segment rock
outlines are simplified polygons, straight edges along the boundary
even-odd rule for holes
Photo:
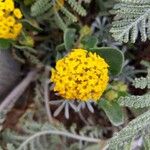
[[[0,50],[0,101],[9,93],[16,84],[19,79],[20,75],[20,64],[12,57],[11,53],[7,50]]]

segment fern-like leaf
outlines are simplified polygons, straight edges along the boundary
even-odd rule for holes
[[[148,74],[147,77],[134,78],[136,79],[133,81],[133,85],[136,89],[137,88],[143,89],[147,87],[150,88],[150,70],[148,70]]]
[[[38,0],[32,5],[31,10],[31,14],[34,18],[34,16],[38,16],[44,13],[52,7],[52,3],[51,0]]]
[[[150,39],[150,1],[146,0],[147,1],[141,0],[133,0],[135,1],[127,0],[120,0],[120,3],[119,3],[114,6],[114,10],[111,12],[114,13],[116,15],[112,24],[112,27],[110,31],[115,39],[119,41],[127,42],[130,41],[133,43],[135,42],[140,32],[141,40],[146,42],[147,38]]]
[[[84,16],[86,15],[86,10],[80,5],[79,4],[76,0],[67,0],[67,1],[71,6],[79,15]]]
[[[149,0],[120,0],[120,2],[123,2],[135,4],[149,4],[150,2]]]
[[[25,121],[25,122],[22,126],[22,131],[24,131],[24,134],[21,135],[21,134],[16,133],[9,130],[5,130],[2,135],[2,137],[5,141],[9,141],[13,147],[15,147],[16,150],[26,150],[24,149],[31,150],[47,150],[52,149],[50,150],[55,150],[58,145],[60,146],[64,146],[64,143],[62,139],[63,135],[65,137],[69,137],[77,140],[78,141],[83,141],[91,143],[99,143],[100,141],[99,136],[101,136],[101,132],[97,132],[99,131],[95,127],[87,127],[82,129],[81,133],[77,133],[76,130],[76,126],[72,127],[71,131],[69,131],[61,124],[57,124],[56,126],[52,125],[47,122],[42,124],[34,121],[31,118],[31,121]],[[62,149],[66,149],[66,147],[62,147]],[[70,148],[67,149],[71,150]],[[61,138],[59,137],[62,136]],[[87,135],[88,133],[88,137]]]
[[[133,96],[121,97],[118,101],[118,103],[122,106],[130,107],[133,108],[131,107],[135,108],[139,108],[150,107],[150,94],[145,94],[147,95],[139,96]]]
[[[60,29],[61,28],[63,30],[65,30],[67,27],[66,23],[65,23],[58,13],[56,11],[55,15],[55,19],[54,17],[56,23]]]
[[[86,14],[86,11],[82,5],[82,4],[78,2],[75,0],[56,0],[38,0],[32,5],[31,10],[31,16],[36,17],[38,17],[45,14],[47,11],[47,14],[49,17],[50,18],[54,17],[55,23],[63,30],[65,30],[67,26],[74,22],[77,22],[78,19],[76,15],[74,15],[73,9],[78,15],[83,16],[87,15]],[[67,2],[70,5],[66,5]],[[68,8],[72,7],[71,8],[71,9]],[[70,11],[71,10],[73,11]]]
[[[131,141],[134,137],[138,136],[138,135],[140,132],[141,131],[149,128],[150,122],[150,110],[146,112],[135,119],[128,124],[128,126],[123,129],[119,132],[109,141],[109,146],[111,150],[115,145],[115,147],[121,145],[119,146],[123,146],[126,143],[124,142],[128,142]]]
[[[63,8],[62,6],[61,11],[64,15],[68,17],[68,19],[72,21],[72,22],[76,22],[77,21],[77,17],[76,17],[64,7]]]

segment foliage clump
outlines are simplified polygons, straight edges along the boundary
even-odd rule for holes
[[[9,86],[14,77],[12,73],[6,75],[9,80],[5,84],[4,77],[7,71],[15,68],[10,58],[16,59],[21,67],[21,73],[17,74],[16,78],[20,77],[20,84],[16,83],[16,87],[4,95],[4,100],[1,94],[0,96],[0,130],[0,150],[54,150],[58,147],[62,149],[71,150],[83,149],[84,150],[104,150],[102,149],[115,150],[141,149],[150,150],[150,145],[149,141],[150,135],[149,129],[150,125],[150,95],[149,91],[150,87],[150,73],[149,52],[150,26],[150,0],[120,0],[116,3],[109,0],[22,0],[0,0],[0,56],[3,57],[6,52],[11,54],[0,60],[0,66],[3,66],[3,71],[0,67],[0,87]]]

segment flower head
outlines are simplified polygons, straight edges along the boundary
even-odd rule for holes
[[[58,92],[58,94],[65,98],[69,100],[79,100],[84,101],[93,100],[97,101],[99,99],[106,88],[107,87],[109,78],[108,73],[108,65],[105,61],[105,60],[95,53],[89,52],[83,49],[73,49],[73,51],[63,58],[57,61],[55,69],[52,69],[52,73],[51,80],[54,84],[54,91]]]
[[[20,22],[19,24],[19,19],[23,18],[22,17],[22,14],[20,10],[21,9],[15,8],[14,3],[14,1],[12,0],[0,0],[0,38],[9,39],[16,39],[17,37],[20,33],[22,28],[22,24]]]

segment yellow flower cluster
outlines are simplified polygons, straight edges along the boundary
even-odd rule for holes
[[[19,24],[19,19],[23,18],[22,17],[22,14],[20,10],[21,9],[15,8],[14,3],[14,1],[12,0],[0,0],[0,38],[9,39],[16,39],[16,38],[20,33],[22,28],[22,24],[20,22]]]
[[[51,81],[54,83],[54,91],[58,92],[58,94],[65,98],[69,100],[79,100],[84,101],[93,100],[97,101],[99,99],[106,88],[107,87],[109,78],[108,73],[108,65],[105,61],[105,60],[95,53],[89,52],[83,49],[72,49],[74,50],[65,57],[57,61],[56,65],[56,69],[52,69]]]

